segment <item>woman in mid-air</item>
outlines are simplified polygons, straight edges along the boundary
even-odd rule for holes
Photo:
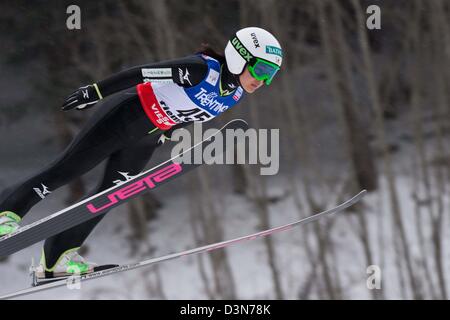
[[[87,172],[107,158],[107,164],[98,186],[85,197],[89,197],[113,186],[115,181],[124,179],[124,175],[137,175],[144,169],[156,147],[169,137],[174,130],[193,122],[203,122],[211,119],[240,102],[245,93],[253,93],[264,84],[269,85],[282,64],[282,52],[280,44],[272,34],[261,28],[250,27],[239,30],[230,40],[224,51],[224,56],[205,46],[201,52],[184,58],[135,67],[118,73],[104,80],[80,88],[67,97],[62,110],[83,109],[96,105],[98,109],[62,154],[45,168],[21,182],[5,189],[0,196],[0,236],[6,235],[18,229],[21,220],[33,206],[55,190]],[[105,214],[103,214],[45,240],[40,263],[36,270],[36,275],[40,281],[69,276],[75,272],[89,273],[100,269],[96,264],[86,261],[77,253],[80,247]]]

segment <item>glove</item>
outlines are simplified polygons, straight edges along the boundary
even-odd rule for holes
[[[159,138],[157,142],[157,145],[160,146],[164,144],[166,140],[171,141],[171,139],[172,135],[175,130],[183,128],[191,124],[193,122],[185,122],[178,124],[163,132]]]
[[[96,84],[92,84],[94,85],[89,85],[81,87],[68,96],[65,101],[62,107],[62,110],[67,111],[75,108],[79,110],[85,109],[91,107],[96,104],[99,100],[103,98]]]
[[[159,138],[157,142],[157,145],[160,146],[164,144],[166,140],[169,140],[170,142],[170,136],[167,136],[164,132]]]

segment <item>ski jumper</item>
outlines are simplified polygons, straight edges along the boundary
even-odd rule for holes
[[[48,196],[53,191],[89,171],[106,159],[106,164],[103,174],[96,187],[87,194],[86,198],[114,186],[115,182],[124,180],[127,175],[137,175],[144,169],[158,145],[158,139],[162,133],[172,131],[196,121],[201,122],[210,120],[238,103],[243,96],[243,90],[240,86],[236,76],[229,72],[225,63],[202,54],[198,54],[179,59],[135,67],[121,72],[96,84],[105,98],[95,105],[96,111],[65,150],[51,163],[39,172],[4,190],[0,196],[0,211],[11,211],[23,218],[33,206]],[[47,239],[44,244],[44,255],[48,272],[57,262],[59,257],[68,250],[80,247],[95,227],[104,218],[103,214],[95,218]]]

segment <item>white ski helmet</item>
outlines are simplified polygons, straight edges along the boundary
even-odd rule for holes
[[[256,74],[267,73],[265,80],[266,84],[270,84],[271,80],[282,64],[282,50],[280,45],[276,38],[270,33],[262,28],[254,27],[248,27],[240,30],[229,40],[225,49],[225,55],[227,66],[231,73],[238,75],[242,73],[247,64],[254,67],[257,62],[261,62],[256,72]],[[255,69],[251,69],[253,77],[255,76]]]

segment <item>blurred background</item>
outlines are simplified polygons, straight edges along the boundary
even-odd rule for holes
[[[338,204],[364,188],[370,192],[360,204],[333,218],[215,252],[188,257],[86,283],[81,291],[62,288],[25,298],[81,299],[448,299],[449,295],[450,133],[450,21],[450,2],[443,0],[342,0],[250,0],[232,1],[200,0],[60,1],[19,0],[0,3],[0,190],[45,166],[60,153],[95,110],[61,112],[60,107],[65,97],[75,89],[132,66],[186,56],[195,52],[202,43],[209,43],[221,51],[237,28],[259,25],[277,36],[284,50],[283,66],[271,85],[246,98],[238,107],[214,120],[212,125],[218,127],[233,118],[245,118],[253,128],[280,129],[280,172],[274,176],[260,176],[258,165],[204,166],[153,192],[114,210],[94,231],[80,253],[99,263],[127,263],[229,239],[294,221]],[[27,215],[25,222],[31,222],[73,203],[98,182],[102,166],[56,191]],[[30,282],[27,273],[31,257],[39,259],[41,243],[0,261],[2,293],[26,287]],[[66,7],[73,3],[81,7],[81,30],[68,30]],[[367,30],[368,5],[378,5],[381,10],[381,29]],[[379,267],[381,288],[369,289],[368,278],[372,275],[369,266]],[[168,143],[148,163],[149,168],[167,158],[171,147]]]

